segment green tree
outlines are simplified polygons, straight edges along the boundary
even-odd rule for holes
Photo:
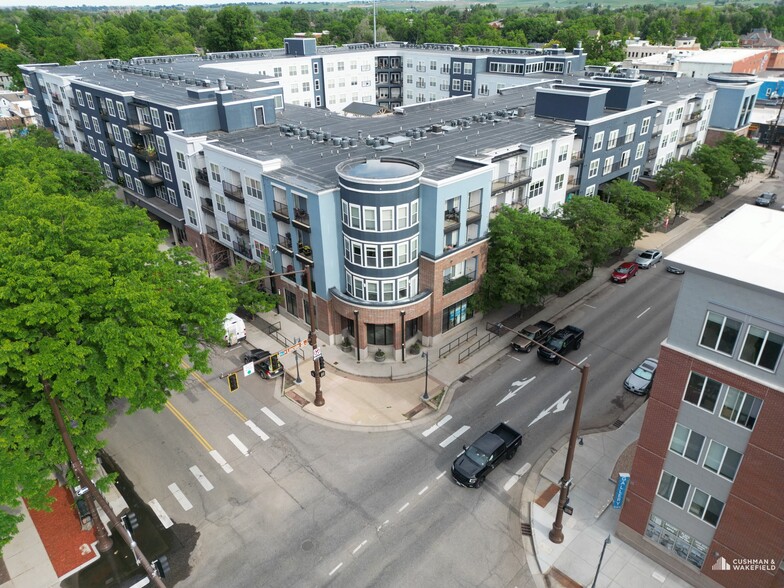
[[[241,50],[252,46],[253,40],[256,34],[256,26],[253,14],[247,6],[227,6],[217,12],[215,20],[210,24],[208,34],[208,50],[216,52]]]
[[[536,214],[504,207],[496,217],[490,221],[490,235],[487,271],[483,277],[480,292],[480,303],[486,310],[504,303],[514,303],[523,306],[539,304],[545,296],[556,291],[574,275],[574,268],[579,262],[579,251],[573,237],[561,223],[555,220],[545,219]]]
[[[279,301],[278,297],[264,292],[262,280],[267,276],[264,264],[247,264],[239,263],[229,268],[227,272],[227,278],[233,289],[234,296],[237,300],[239,306],[252,313],[266,312],[275,308]]]
[[[663,218],[670,206],[670,202],[662,197],[657,193],[648,191],[625,180],[615,180],[604,187],[604,195],[609,203],[613,204],[627,223],[627,246],[631,246],[636,241],[641,238],[644,229],[650,229]]]
[[[595,197],[576,196],[564,204],[562,210],[562,219],[565,226],[569,228],[577,242],[582,257],[589,269],[589,273],[592,277],[596,265],[605,261],[612,250],[618,249],[626,245],[628,238],[628,230],[627,223],[614,205],[603,201]]]
[[[709,178],[711,182],[711,189],[710,196],[716,198],[723,198],[732,184],[737,180],[740,175],[740,170],[738,165],[733,161],[731,153],[726,149],[706,145],[702,145],[691,155],[691,160],[698,165]]]
[[[717,143],[716,147],[726,151],[730,156],[738,168],[738,180],[744,179],[751,173],[760,173],[765,171],[765,167],[762,162],[766,150],[753,140],[745,137],[728,134]]]
[[[658,189],[665,194],[674,205],[676,217],[684,211],[690,211],[708,199],[711,193],[711,180],[699,166],[693,162],[688,160],[677,161],[673,160],[664,165],[656,176]]]
[[[130,412],[142,409],[162,410],[171,391],[182,390],[190,369],[209,371],[207,342],[219,342],[223,338],[222,319],[233,305],[227,282],[210,279],[190,254],[178,247],[162,253],[158,248],[163,235],[142,210],[124,206],[111,191],[83,191],[98,180],[80,182],[64,172],[73,162],[58,149],[42,148],[30,139],[1,139],[0,144],[0,352],[0,479],[0,547],[10,540],[18,521],[8,513],[25,498],[33,509],[45,508],[53,470],[69,461],[43,391],[43,381],[51,382],[52,394],[77,425],[70,431],[81,460],[89,469],[101,444],[97,436],[106,426],[118,399],[122,399]],[[87,173],[100,174],[94,161],[83,165]]]

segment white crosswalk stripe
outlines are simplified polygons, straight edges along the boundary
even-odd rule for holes
[[[249,451],[247,447],[242,443],[236,435],[230,434],[228,438],[237,448],[244,456],[249,456]]]
[[[186,512],[193,507],[189,500],[185,496],[179,488],[176,483],[171,483],[168,487],[172,494]]]
[[[267,416],[275,423],[279,426],[282,426],[286,423],[281,419],[267,407],[264,407],[260,410]]]
[[[452,419],[452,415],[445,415],[441,420],[423,432],[423,436],[427,437],[441,427],[446,423]]]
[[[229,473],[233,472],[232,466],[226,462],[226,461],[217,450],[213,450],[209,452],[213,458],[222,468],[225,472]]]
[[[440,447],[444,448],[453,442],[470,429],[470,426],[463,426],[455,432],[440,443]]]
[[[206,491],[211,491],[214,487],[212,483],[208,480],[197,466],[192,466],[190,469],[191,473],[195,476],[197,480]]]
[[[504,490],[508,492],[521,478],[531,467],[531,463],[526,463],[506,482],[504,486]]]
[[[259,437],[264,441],[268,440],[269,436],[263,431],[254,423],[250,419],[244,423]]]
[[[167,529],[173,526],[173,522],[160,504],[157,499],[151,499],[148,503],[163,525]]]

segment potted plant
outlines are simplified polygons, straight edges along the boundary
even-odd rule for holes
[[[379,348],[376,352],[374,356],[374,359],[378,362],[383,362],[385,359],[385,352]]]
[[[352,343],[351,342],[348,338],[344,336],[343,341],[342,339],[341,347],[344,351],[348,352],[352,351],[353,347]]]
[[[420,353],[421,349],[420,343],[417,341],[410,346],[408,351],[410,355],[417,355]]]

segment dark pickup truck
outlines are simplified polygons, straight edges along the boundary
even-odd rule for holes
[[[538,354],[539,358],[559,365],[561,359],[555,353],[564,355],[573,349],[579,349],[584,335],[584,331],[577,327],[569,325],[553,334],[546,344],[538,349]]]
[[[512,342],[511,346],[514,351],[528,353],[534,346],[534,341],[541,342],[548,338],[556,332],[556,325],[545,321],[540,321],[534,324],[526,326],[521,332]]]
[[[504,423],[500,423],[492,430],[485,433],[469,446],[464,446],[464,451],[453,463],[451,470],[452,475],[456,483],[462,486],[477,488],[481,486],[487,474],[494,469],[503,458],[512,459],[522,442],[522,435]]]

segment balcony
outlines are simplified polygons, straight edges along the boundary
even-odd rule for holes
[[[585,157],[584,153],[583,153],[579,151],[578,152],[572,153],[570,164],[572,166],[581,164],[584,161]]]
[[[78,105],[77,101],[73,98],[69,97],[68,100],[69,106],[74,109],[78,109]]]
[[[530,169],[521,170],[497,179],[492,182],[492,189],[491,191],[493,194],[509,190],[526,184],[531,182]]]
[[[157,152],[154,148],[150,147],[142,147],[136,146],[133,148],[133,152],[138,158],[148,162],[157,160],[158,156]]]
[[[89,146],[87,142],[83,141],[81,141],[80,144],[82,152],[86,153],[90,153],[91,152]]]
[[[151,187],[156,187],[164,184],[164,179],[160,176],[159,176],[154,173],[149,174],[140,176],[140,180],[147,185]]]
[[[298,251],[295,256],[302,262],[313,265],[313,259],[312,248],[308,245],[298,244]]]
[[[99,107],[99,114],[102,120],[107,121],[109,121],[109,114],[105,108],[101,107]]]
[[[683,124],[686,125],[691,124],[697,122],[702,119],[703,114],[701,110],[695,110],[684,120]]]
[[[205,225],[206,234],[210,237],[216,240],[219,240],[219,234],[217,228],[209,226],[210,225]]]
[[[459,226],[460,220],[460,212],[458,208],[453,208],[444,212],[444,231],[447,232],[454,230]]]
[[[310,220],[308,212],[304,209],[294,208],[294,215],[293,224],[298,227],[310,231]]]
[[[476,279],[476,270],[454,278],[444,278],[443,285],[443,294],[445,295],[462,287],[472,282]]]
[[[63,105],[63,101],[59,94],[54,92],[51,93],[51,98],[53,102],[59,105]]]
[[[115,146],[116,142],[114,137],[112,133],[108,133],[105,138],[108,144],[112,146]]]
[[[252,253],[251,249],[249,245],[243,241],[235,241],[231,244],[233,245],[233,250],[240,255],[252,261]]]
[[[70,136],[66,135],[63,138],[63,143],[71,147],[74,147],[74,142],[72,138]]]
[[[422,65],[418,65],[416,68],[416,71],[419,72],[423,72],[427,71],[427,70],[426,66]]]
[[[286,253],[293,254],[292,238],[279,235],[278,238],[278,249],[282,250]]]
[[[213,202],[211,198],[201,198],[201,206],[202,210],[206,213],[214,216],[215,212],[214,211],[214,207]]]
[[[233,228],[244,233],[248,234],[249,232],[248,224],[247,219],[240,217],[229,212],[227,213],[228,221],[229,225]]]
[[[577,175],[573,175],[568,178],[566,190],[568,192],[573,192],[579,189],[579,181]]]
[[[654,138],[661,135],[662,131],[662,126],[658,126],[653,128],[651,138]]]
[[[134,118],[129,118],[129,121],[127,127],[129,130],[137,134],[144,135],[151,134],[153,131],[153,127],[149,124]]]
[[[228,182],[224,180],[222,182],[222,186],[224,194],[230,199],[240,203],[244,203],[245,201],[242,187]]]
[[[281,220],[288,222],[290,221],[289,215],[289,211],[288,206],[284,203],[279,202],[275,200],[272,215]]]
[[[111,162],[114,168],[121,169],[122,166],[120,161],[112,154],[111,157]]]
[[[83,132],[84,128],[82,123],[81,120],[77,119],[74,119],[74,125],[76,128],[78,130]]]
[[[682,147],[687,145],[696,141],[697,137],[696,138],[696,134],[689,134],[678,140],[678,147]]]
[[[649,149],[646,160],[649,161],[653,160],[657,157],[658,148],[653,148],[655,149]]]
[[[479,222],[481,218],[481,205],[477,204],[478,205],[471,206],[467,209],[467,213],[466,220],[468,224],[475,222]]]
[[[206,168],[196,169],[196,183],[209,187],[210,181],[209,183],[209,178],[208,173]]]
[[[57,115],[57,119],[60,124],[64,126],[70,126],[67,117],[66,117],[62,115]]]

